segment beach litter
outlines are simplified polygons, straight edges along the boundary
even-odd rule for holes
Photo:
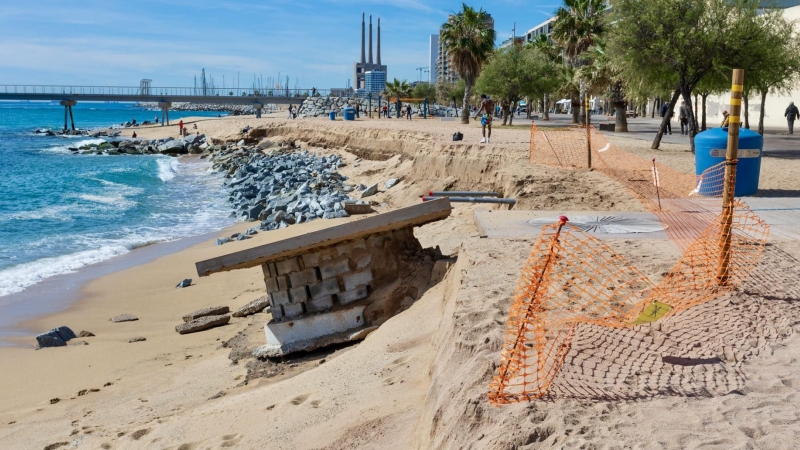
[[[184,288],[190,286],[192,283],[192,279],[185,279],[176,285],[176,288]]]

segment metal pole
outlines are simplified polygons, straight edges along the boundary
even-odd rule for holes
[[[727,283],[729,276],[729,272],[731,241],[737,163],[738,159],[738,148],[744,72],[742,69],[734,69],[732,79],[727,151],[726,155],[723,197],[723,209],[721,217],[721,227],[719,239],[719,246],[720,252],[718,260],[717,280],[719,285],[723,285]]]
[[[464,197],[502,197],[499,193],[495,192],[473,191],[429,191],[427,195],[431,197],[445,197],[449,196]]]
[[[584,108],[585,112],[585,120],[587,136],[587,166],[590,170],[592,167],[591,142],[591,136],[589,120],[589,98],[588,93],[585,96]]]
[[[448,197],[449,201],[454,202],[477,203],[482,203],[505,204],[513,205],[517,202],[515,199],[505,198],[495,198],[473,197]],[[424,196],[422,201],[426,201],[437,200],[443,197],[436,197]]]

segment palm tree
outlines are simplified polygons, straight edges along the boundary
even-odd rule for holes
[[[561,53],[558,48],[554,45],[547,35],[543,33],[532,39],[527,45],[537,49],[550,61],[556,63],[561,59]],[[549,93],[544,93],[542,100],[543,107],[542,118],[543,121],[549,121],[549,106],[550,102]],[[530,105],[528,105],[528,113],[531,113]]]
[[[409,97],[412,89],[409,83],[405,80],[400,81],[395,77],[392,82],[387,82],[385,89],[382,95],[389,97],[394,97],[398,99],[405,97]]]
[[[606,53],[606,46],[602,39],[596,39],[595,44],[586,51],[584,55],[591,64],[581,67],[579,71],[581,78],[586,80],[586,90],[595,94],[607,93],[614,108],[616,119],[615,132],[628,132],[626,112],[628,104],[625,89],[625,83],[616,67]]]
[[[605,23],[603,17],[606,6],[606,0],[565,0],[565,5],[557,10],[551,36],[554,41],[561,46],[569,63],[576,67],[583,64],[579,56],[593,46],[597,38],[605,32]],[[579,105],[583,114],[583,104],[581,99],[572,97],[573,108]],[[573,113],[573,123],[577,122],[577,117]]]
[[[462,2],[462,11],[449,17],[447,22],[443,24],[441,36],[447,56],[451,60],[457,74],[465,83],[465,89],[463,101],[462,123],[469,124],[469,112],[468,105],[472,89],[480,73],[482,67],[494,49],[495,35],[491,20],[491,16],[482,9],[478,11]]]

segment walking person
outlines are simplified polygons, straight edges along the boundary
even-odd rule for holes
[[[679,117],[681,129],[681,135],[689,135],[689,109],[687,105],[686,107],[685,101],[682,101],[679,110]]]
[[[661,109],[661,116],[662,118],[666,117],[667,118],[665,130],[665,133],[671,135],[671,120],[673,116],[673,111],[669,107],[669,103],[664,103]]]
[[[412,118],[412,108],[410,104],[406,106],[406,114],[407,120],[411,120]]]
[[[183,128],[184,130],[183,120],[181,119],[178,126],[179,126],[179,135],[183,136]]]
[[[483,138],[481,139],[480,143],[490,143],[491,133],[492,129],[491,128],[494,110],[495,110],[494,103],[486,94],[482,94],[480,107],[476,111],[474,119],[477,119],[480,113],[484,112],[483,116],[481,120]],[[488,136],[487,133],[487,127],[488,129]]]
[[[382,108],[384,118],[389,118],[389,112],[388,107],[387,105],[383,105]]]
[[[793,129],[794,121],[800,117],[800,111],[797,106],[795,106],[794,102],[790,102],[790,104],[787,108],[785,112],[785,117],[787,118],[788,130],[788,134],[793,135]]]
[[[287,119],[293,119],[293,108],[291,104],[290,103],[288,110],[288,115]]]

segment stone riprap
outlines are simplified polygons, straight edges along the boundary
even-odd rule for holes
[[[227,314],[223,315],[218,315],[206,316],[184,323],[180,324],[175,327],[176,331],[180,334],[187,334],[206,330],[215,327],[227,324],[230,320],[231,316]]]
[[[68,147],[74,155],[148,155],[161,154],[173,156],[185,154],[199,154],[211,147],[204,134],[188,134],[184,137],[176,138],[169,137],[155,140],[148,140],[116,137],[108,141],[100,143],[93,143],[78,147]]]
[[[70,328],[62,325],[61,327],[55,328],[36,336],[37,341],[39,348],[63,346],[67,346],[66,342],[72,339],[76,338],[76,336]]]
[[[183,316],[182,319],[186,322],[190,322],[199,318],[207,316],[218,316],[226,314],[230,311],[229,307],[225,306],[219,306],[215,307],[211,307],[198,310]]]
[[[212,103],[200,104],[181,102],[173,102],[169,109],[172,111],[202,111],[225,112],[232,116],[247,115],[255,114],[255,110],[252,105],[216,104]],[[136,107],[149,110],[160,111],[157,103],[151,102],[141,102],[136,104]],[[279,109],[276,105],[265,102],[263,112],[271,112]],[[300,103],[304,98],[298,97],[296,103]]]
[[[340,218],[349,216],[344,207],[346,202],[363,204],[367,202],[353,200],[348,194],[355,192],[354,186],[345,183],[348,178],[337,171],[346,164],[338,155],[318,156],[296,149],[291,142],[265,152],[260,146],[248,146],[242,140],[236,145],[229,146],[210,154],[213,169],[227,173],[230,180],[225,183],[230,192],[229,200],[234,210],[232,216],[252,221],[261,220],[259,228],[263,230],[281,229],[294,224],[309,222],[321,218]],[[254,228],[235,238],[241,240],[256,232]],[[230,242],[233,238],[221,238],[216,241],[217,246]]]
[[[360,115],[368,114],[369,103],[369,99],[360,99],[336,97],[307,97],[298,110],[298,117],[313,117],[328,116],[331,111],[336,112],[337,116],[341,116],[343,109],[349,107],[355,107],[357,103],[359,105]],[[429,103],[428,108],[428,115],[432,117],[456,117],[458,113],[457,109]],[[423,112],[423,108],[421,103],[411,103],[412,109],[412,117],[418,116],[421,117]],[[388,106],[390,117],[396,117],[396,103],[389,103]],[[372,102],[373,116],[379,113],[378,108],[378,102],[377,98],[373,98]],[[403,103],[400,111],[404,113],[409,103]],[[384,97],[381,107],[387,104]]]

